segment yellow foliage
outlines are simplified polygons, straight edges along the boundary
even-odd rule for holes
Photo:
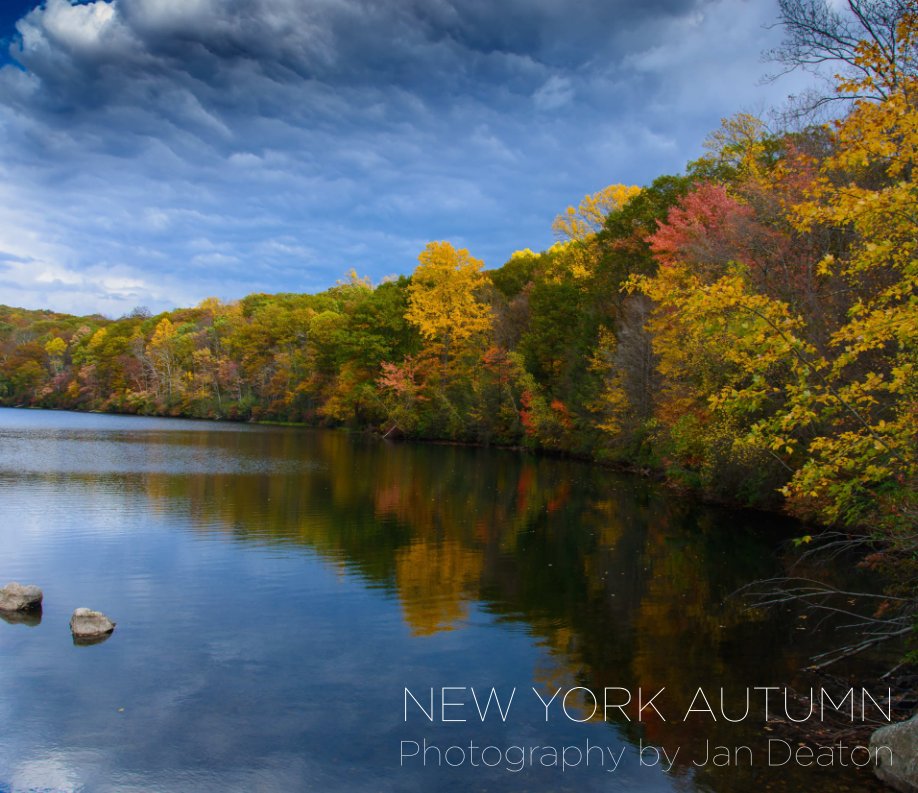
[[[155,349],[167,346],[174,338],[176,334],[175,325],[167,318],[163,318],[157,325],[149,344],[150,347]]]
[[[614,334],[609,330],[604,328],[600,330],[596,349],[590,361],[590,369],[602,378],[603,385],[601,391],[589,406],[590,410],[597,415],[596,427],[614,438],[622,432],[623,420],[631,407],[623,384],[621,372],[616,369],[613,362],[617,341]]]
[[[452,346],[461,345],[473,338],[488,333],[491,327],[492,319],[490,307],[479,298],[478,293],[487,283],[487,277],[482,273],[483,262],[470,256],[467,249],[456,250],[449,242],[431,242],[421,253],[408,290],[409,301],[406,319],[417,327],[424,338],[441,346],[446,350]]]
[[[569,206],[565,211],[557,216],[552,225],[555,235],[561,240],[583,241],[601,229],[606,217],[612,212],[620,209],[641,191],[639,187],[614,184],[583,198],[578,207]]]
[[[822,417],[821,433],[809,443],[809,458],[787,486],[784,493],[799,504],[810,504],[828,520],[850,521],[864,518],[862,502],[876,489],[893,481],[914,482],[918,472],[914,427],[918,386],[918,248],[915,171],[918,166],[918,76],[889,69],[888,62],[871,42],[859,44],[857,64],[865,76],[839,83],[839,93],[858,96],[878,88],[885,101],[858,100],[849,116],[835,123],[836,150],[823,164],[821,177],[805,202],[795,208],[797,226],[804,231],[820,224],[850,229],[855,239],[846,256],[826,256],[819,265],[822,275],[836,274],[848,281],[856,298],[845,321],[831,337],[832,361],[824,379],[808,393],[817,408],[797,422]],[[910,13],[903,18],[897,34],[904,51],[913,51],[918,42],[918,17]],[[886,175],[877,186],[877,171]]]
[[[712,162],[731,166],[745,177],[762,177],[762,155],[765,150],[763,142],[766,127],[760,118],[747,113],[739,113],[729,118],[723,118],[719,129],[711,133],[704,142],[704,146],[708,153],[703,159]]]
[[[208,311],[214,315],[218,314],[223,304],[219,298],[215,297],[209,297],[204,299],[198,304],[197,308],[201,310]]]
[[[49,356],[53,358],[62,356],[66,350],[67,346],[66,342],[61,337],[54,337],[45,344],[44,349]]]
[[[96,350],[105,340],[107,334],[105,328],[99,328],[93,335],[90,340],[88,345],[91,350]]]

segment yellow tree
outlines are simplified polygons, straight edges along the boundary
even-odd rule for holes
[[[479,295],[488,280],[482,271],[483,262],[472,257],[466,249],[457,250],[448,242],[430,242],[419,256],[419,265],[414,271],[408,291],[409,298],[406,319],[417,327],[423,337],[440,356],[445,367],[451,357],[474,341],[483,339],[492,327],[492,311]]]
[[[176,350],[176,341],[177,333],[175,325],[165,316],[157,325],[149,342],[146,346],[146,362],[149,367],[152,378],[157,387],[158,396],[162,397],[165,389],[165,395],[168,399],[172,399],[174,387],[179,375],[179,368]]]
[[[67,348],[67,343],[61,337],[52,337],[44,346],[45,351],[48,355],[53,373],[57,374],[61,372],[63,365],[64,354]]]

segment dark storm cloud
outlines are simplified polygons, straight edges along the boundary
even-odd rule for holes
[[[155,305],[198,300],[211,293],[234,298],[247,291],[324,288],[351,266],[375,276],[411,270],[417,252],[428,239],[451,238],[496,267],[515,247],[548,245],[551,217],[568,203],[613,181],[641,182],[681,167],[718,119],[754,102],[764,23],[775,15],[768,0],[658,0],[644,3],[548,0],[371,2],[366,0],[101,0],[72,6],[67,0],[51,0],[21,18],[10,65],[0,70],[0,131],[7,142],[0,156],[0,247],[25,261],[8,258],[0,287],[0,302],[52,303],[62,308],[119,312],[138,302]]]
[[[437,105],[466,94],[527,98],[554,70],[580,70],[593,65],[613,65],[645,46],[668,21],[696,12],[697,0],[657,0],[653,2],[582,2],[574,5],[556,0],[496,2],[362,2],[358,0],[329,0],[307,3],[295,0],[125,0],[119,5],[98,2],[72,8],[65,0],[50,0],[46,9],[36,9],[19,23],[21,39],[12,54],[32,78],[5,90],[6,101],[27,104],[32,110],[65,116],[95,115],[101,107],[145,101],[158,106],[174,98],[172,88],[182,87],[211,110],[229,113],[247,110],[285,117],[296,109],[282,102],[290,85],[310,96],[325,86],[332,89],[405,90]],[[171,112],[195,119],[187,106],[180,105]],[[263,93],[250,92],[252,83],[268,90]],[[41,83],[41,91],[34,92],[34,79]]]

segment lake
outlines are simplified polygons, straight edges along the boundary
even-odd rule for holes
[[[732,593],[748,581],[786,573],[792,560],[784,549],[797,528],[777,518],[704,506],[644,480],[581,463],[495,450],[391,443],[330,431],[150,418],[0,409],[0,585],[13,580],[41,585],[46,601],[38,623],[0,622],[0,790],[113,792],[480,791],[802,791],[878,790],[869,771],[767,764],[760,692],[753,692],[751,716],[733,723],[701,712],[684,718],[698,688],[724,699],[735,717],[749,688],[799,686],[798,669],[832,637],[812,631],[804,613],[748,611]],[[102,610],[119,624],[101,645],[74,646],[67,621],[79,605]],[[706,761],[709,743],[754,751],[752,767],[740,755],[721,767]],[[636,704],[640,687],[643,701],[664,690],[640,715]]]

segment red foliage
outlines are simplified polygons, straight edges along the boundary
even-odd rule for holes
[[[521,406],[519,413],[522,426],[527,435],[534,436],[536,432],[536,428],[532,408],[533,395],[527,390],[522,393],[520,398]]]
[[[657,231],[646,239],[658,260],[665,265],[683,261],[711,269],[732,260],[737,260],[749,265],[748,252],[737,244],[744,229],[753,218],[753,210],[731,198],[723,186],[705,182],[683,197],[679,203],[670,209],[666,221],[660,223]]]
[[[812,168],[804,155],[792,150],[788,166],[778,170],[774,183],[766,184],[751,180],[736,185],[734,189],[743,198],[742,202],[731,196],[723,185],[702,183],[670,209],[667,218],[647,240],[661,266],[668,266],[679,262],[692,266],[708,281],[722,276],[729,261],[744,265],[755,288],[798,307],[813,303],[815,286],[814,267],[820,256],[787,224],[786,206],[797,202],[812,179]]]
[[[560,399],[553,399],[550,406],[555,413],[557,419],[565,430],[570,430],[573,425],[569,410]]]
[[[416,388],[414,362],[409,355],[402,363],[397,363],[382,362],[381,367],[382,372],[377,379],[377,383],[381,388],[391,390],[395,395],[402,396],[413,393]]]

